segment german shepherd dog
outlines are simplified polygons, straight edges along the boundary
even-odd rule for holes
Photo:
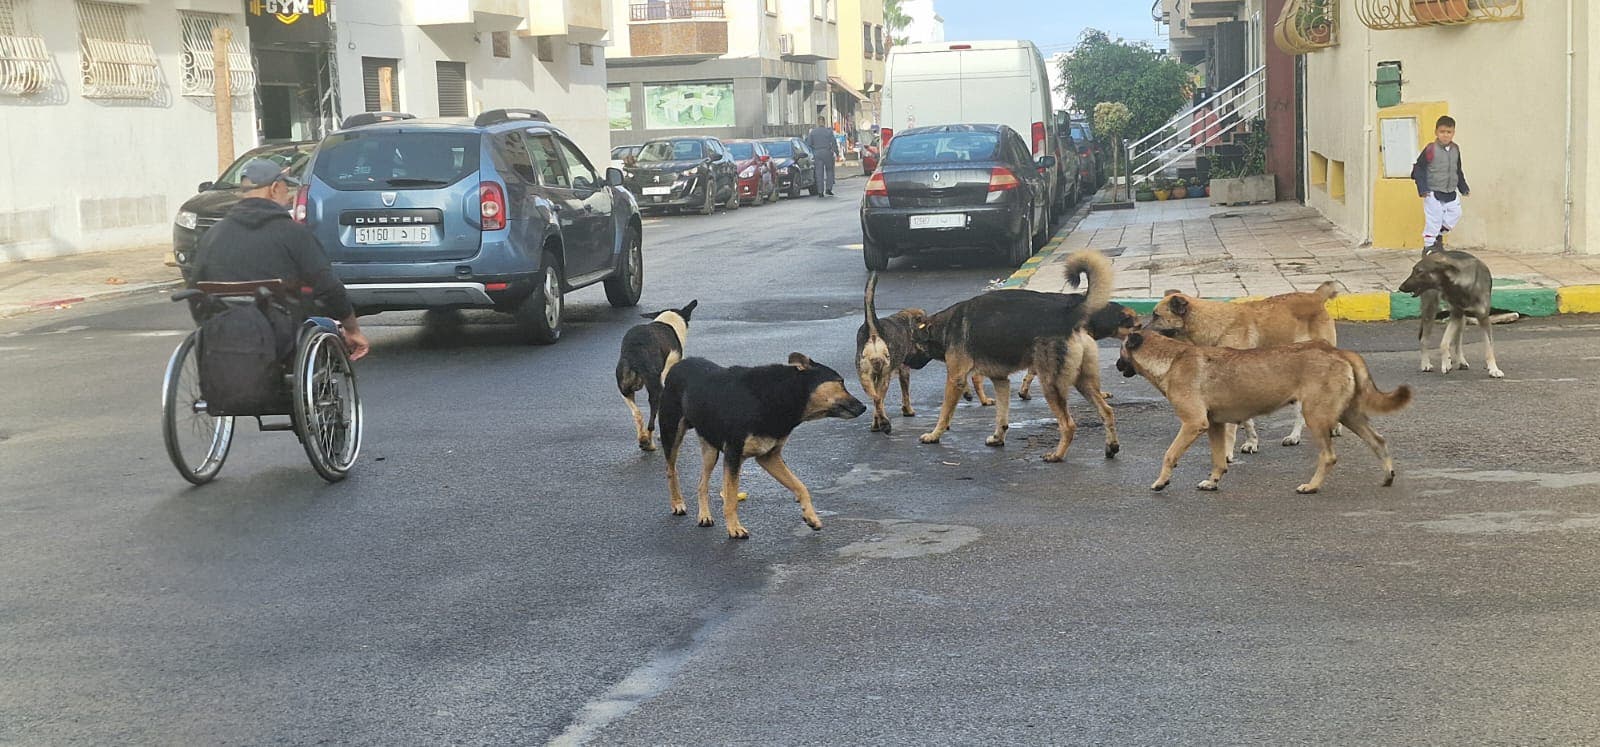
[[[1096,341],[1112,338],[1123,340],[1130,333],[1138,329],[1141,321],[1137,312],[1116,302],[1109,302],[1106,306],[1090,315],[1083,329]],[[982,406],[993,406],[994,401],[985,394],[980,376],[974,375],[972,379],[972,389],[963,394],[964,399],[970,401],[975,390]],[[1031,400],[1030,388],[1037,375],[1029,368],[1023,379],[1017,393],[1020,400]],[[1098,353],[1096,352],[1096,379],[1098,379]],[[1101,396],[1109,401],[1111,394],[1102,392]]]
[[[1272,412],[1291,402],[1297,402],[1322,451],[1311,481],[1297,487],[1297,493],[1316,493],[1336,460],[1332,439],[1334,426],[1342,423],[1369,445],[1383,464],[1383,486],[1391,486],[1396,473],[1384,439],[1372,429],[1368,415],[1395,412],[1410,404],[1412,393],[1404,384],[1389,394],[1376,389],[1362,356],[1317,340],[1270,348],[1242,349],[1198,346],[1154,334],[1134,333],[1125,341],[1116,366],[1125,376],[1143,375],[1172,403],[1182,427],[1165,454],[1161,471],[1151,490],[1165,489],[1180,457],[1203,434],[1209,435],[1213,467],[1209,477],[1196,486],[1201,490],[1216,490],[1228,466],[1227,424]]]
[[[901,413],[905,417],[912,417],[916,414],[910,402],[909,384],[911,368],[925,366],[927,361],[914,359],[916,349],[912,339],[915,329],[927,317],[923,309],[909,308],[884,318],[877,317],[875,307],[875,290],[879,274],[874,272],[869,275],[864,298],[865,320],[856,334],[857,370],[862,387],[874,403],[873,422],[870,431],[888,434],[892,432],[892,424],[885,411],[884,403],[888,395],[891,374],[898,376],[902,401]]]
[[[1244,349],[1276,346],[1311,340],[1337,345],[1337,329],[1324,304],[1338,294],[1338,284],[1328,280],[1314,291],[1291,293],[1239,303],[1206,300],[1170,290],[1154,308],[1146,329],[1202,346],[1216,346]],[[1247,436],[1239,451],[1256,454],[1260,447],[1254,419],[1244,422]],[[1297,414],[1292,432],[1280,442],[1289,447],[1300,443],[1305,420]],[[1228,454],[1232,454],[1236,427],[1230,427]]]
[[[1066,405],[1068,389],[1077,383],[1086,358],[1092,354],[1093,341],[1080,330],[1089,315],[1107,305],[1113,284],[1111,263],[1096,251],[1080,251],[1068,257],[1066,271],[1075,286],[1082,275],[1088,275],[1087,295],[1050,293],[1011,289],[990,292],[956,304],[928,318],[916,329],[915,342],[922,357],[946,362],[946,381],[940,416],[934,430],[919,437],[923,444],[937,443],[950,426],[952,415],[970,374],[976,373],[994,380],[997,400],[995,431],[984,443],[996,447],[1004,445],[1010,407],[1009,374],[1031,368],[1037,371],[1045,397],[1057,419],[1061,442],[1044,459],[1051,462],[1061,462],[1077,428]],[[1119,449],[1109,407],[1101,409],[1107,420],[1106,457],[1112,457]],[[1090,398],[1104,406],[1100,397]]]
[[[698,302],[693,300],[683,308],[640,315],[652,322],[631,327],[624,335],[615,374],[618,388],[630,409],[635,424],[638,447],[644,451],[655,451],[652,439],[665,374],[682,359],[689,320]],[[636,403],[635,394],[641,389],[646,390],[650,413],[647,422]]]
[[[702,469],[698,492],[698,526],[709,527],[715,524],[709,505],[710,478],[719,456],[724,458],[723,513],[729,538],[742,539],[750,536],[737,517],[740,468],[745,458],[754,458],[759,465],[796,496],[804,522],[815,531],[823,526],[813,507],[810,493],[782,460],[782,451],[791,433],[800,423],[830,417],[849,419],[861,415],[867,408],[846,390],[842,377],[831,368],[814,362],[801,353],[791,353],[787,364],[752,367],[723,367],[703,358],[688,358],[672,368],[666,376],[661,414],[661,437],[665,452],[672,515],[687,514],[678,483],[677,457],[688,430],[694,429],[701,439]]]
[[[1450,314],[1440,345],[1441,371],[1448,374],[1454,367],[1469,369],[1461,341],[1464,325],[1464,317],[1470,314],[1483,332],[1487,371],[1490,377],[1501,378],[1505,375],[1497,364],[1492,342],[1491,323],[1492,274],[1486,264],[1470,253],[1454,250],[1445,250],[1436,244],[1424,252],[1422,259],[1415,265],[1409,277],[1400,285],[1399,290],[1420,297],[1421,317],[1419,336],[1421,355],[1420,371],[1427,372],[1434,370],[1428,353],[1428,341],[1438,312],[1441,297],[1447,306]]]

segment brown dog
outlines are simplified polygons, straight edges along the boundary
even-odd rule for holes
[[[1249,349],[1318,340],[1337,346],[1337,334],[1335,324],[1326,309],[1326,302],[1338,294],[1337,283],[1329,281],[1320,285],[1316,291],[1291,293],[1243,302],[1210,301],[1170,290],[1154,308],[1147,329],[1197,345]],[[1247,438],[1240,448],[1243,453],[1256,453],[1259,448],[1259,440],[1253,419],[1244,422]],[[1281,441],[1284,446],[1297,445],[1301,439],[1304,418],[1297,415],[1291,434]],[[1234,431],[1230,428],[1228,454],[1232,454]]]
[[[1171,402],[1181,423],[1180,431],[1165,454],[1161,471],[1151,490],[1165,489],[1180,457],[1203,434],[1208,434],[1212,453],[1212,472],[1196,488],[1215,491],[1228,466],[1227,424],[1272,412],[1291,402],[1299,402],[1304,417],[1321,448],[1318,464],[1310,481],[1297,487],[1297,493],[1316,493],[1337,460],[1332,443],[1333,428],[1342,423],[1366,442],[1382,462],[1385,486],[1391,486],[1396,472],[1384,439],[1372,429],[1368,415],[1395,412],[1410,404],[1411,389],[1403,384],[1390,394],[1377,390],[1362,356],[1318,341],[1249,350],[1197,346],[1156,335],[1134,333],[1126,339],[1116,367],[1126,376],[1143,375]]]
[[[873,402],[873,421],[870,431],[888,434],[892,431],[892,423],[885,412],[884,403],[888,394],[891,375],[898,375],[902,400],[901,415],[912,418],[916,414],[910,403],[909,382],[915,348],[912,338],[915,330],[927,317],[923,309],[904,309],[889,317],[877,318],[875,307],[875,291],[878,275],[874,272],[869,275],[864,301],[866,319],[857,331],[857,371],[862,386]]]

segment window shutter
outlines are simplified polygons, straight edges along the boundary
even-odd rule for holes
[[[461,62],[438,61],[436,65],[436,75],[440,117],[461,117],[468,116],[466,71],[466,64]]]
[[[380,70],[386,67],[390,69],[390,87],[389,96],[393,109],[397,110],[401,108],[398,90],[398,60],[384,58],[362,57],[364,99],[365,111],[383,111],[380,87]]]

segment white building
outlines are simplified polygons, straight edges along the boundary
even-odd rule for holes
[[[348,114],[385,107],[424,116],[471,115],[488,108],[524,106],[544,109],[598,164],[607,161],[604,38],[610,18],[605,0],[124,0],[122,0],[0,0],[0,129],[8,146],[0,150],[0,261],[170,243],[172,215],[200,182],[217,176],[219,152],[212,69],[211,29],[218,25],[231,29],[232,152],[237,155],[260,143],[319,139]]]
[[[1058,52],[1051,55],[1046,59],[1047,73],[1051,88],[1052,102],[1053,109],[1058,111],[1069,109],[1072,102],[1071,98],[1063,89],[1065,78],[1060,67],[1071,55],[1067,52]]]
[[[945,41],[944,20],[934,9],[934,0],[901,0],[901,11],[910,19],[910,23],[901,33],[909,43],[940,42]]]

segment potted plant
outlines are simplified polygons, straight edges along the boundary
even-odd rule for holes
[[[1153,186],[1155,196],[1158,201],[1165,201],[1169,199],[1171,195],[1171,188],[1169,182],[1163,177],[1157,177]]]
[[[1467,0],[1411,0],[1412,11],[1418,21],[1424,22],[1443,23],[1465,21],[1470,17]]]
[[[1154,191],[1149,184],[1141,184],[1137,189],[1135,193],[1135,200],[1139,202],[1147,202],[1156,200]]]
[[[1209,193],[1207,185],[1198,179],[1188,186],[1188,198],[1198,198],[1207,196]]]
[[[1235,138],[1235,143],[1241,147],[1242,153],[1238,158],[1223,162],[1213,162],[1210,169],[1211,180],[1210,199],[1211,204],[1220,206],[1271,202],[1276,199],[1276,185],[1274,176],[1266,172],[1266,154],[1268,139],[1264,121],[1259,119],[1252,122],[1251,131]]]
[[[1297,18],[1297,24],[1298,28],[1309,42],[1320,45],[1326,44],[1331,40],[1333,25],[1329,16],[1327,6],[1327,0],[1309,0],[1300,8]]]

